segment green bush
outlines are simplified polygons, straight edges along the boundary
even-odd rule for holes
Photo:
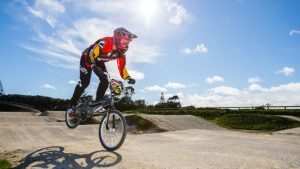
[[[227,110],[227,114],[257,114],[274,115],[288,115],[300,117],[300,109],[276,109],[272,110],[260,109],[242,109],[240,110]]]
[[[8,161],[3,159],[0,159],[0,169],[7,169],[12,168],[12,164]]]
[[[216,109],[147,109],[143,110],[140,110],[140,112],[144,114],[165,115],[192,115],[201,117],[208,120],[212,120],[218,117],[222,116],[226,114],[226,110]]]
[[[281,117],[269,115],[257,114],[228,114],[221,117],[215,119],[214,122],[223,127],[234,129],[255,130],[274,131],[291,128],[298,127],[300,127],[300,122],[299,122]]]
[[[150,127],[154,125],[151,121],[148,120],[143,118],[143,117],[136,115],[128,115],[130,116],[125,116],[126,122],[129,125],[135,125],[140,129],[144,130],[148,130]]]
[[[192,115],[196,116],[201,117],[207,120],[213,120],[219,117],[223,116],[227,114],[254,114],[273,115],[287,115],[296,116],[300,117],[300,109],[286,109],[288,110],[282,109],[275,110],[257,109],[244,109],[236,110],[224,109],[204,108],[193,109],[189,108],[173,109],[161,109],[154,108],[150,109],[134,110],[128,112],[132,113],[135,112],[146,114],[163,115]]]

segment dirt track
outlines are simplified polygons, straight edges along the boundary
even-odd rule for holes
[[[271,134],[255,134],[229,131],[216,127],[202,119],[198,121],[195,117],[183,116],[178,119],[190,119],[193,123],[186,120],[177,120],[178,117],[154,116],[144,117],[160,123],[162,125],[176,131],[137,135],[129,134],[123,146],[117,151],[113,153],[105,151],[101,146],[98,140],[98,125],[82,125],[73,130],[67,128],[63,122],[56,122],[57,119],[62,117],[61,114],[57,114],[46,116],[35,116],[27,112],[9,113],[0,112],[0,156],[4,156],[16,162],[20,161],[18,168],[99,168],[103,167],[124,168],[252,168],[300,168],[300,136],[291,132],[287,134],[282,132]],[[176,120],[180,130],[176,128]],[[187,129],[189,128],[199,128],[197,129]],[[26,157],[24,161],[20,159]],[[207,130],[203,127],[209,127]],[[293,130],[299,131],[299,128]]]

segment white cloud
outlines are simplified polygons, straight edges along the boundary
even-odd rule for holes
[[[170,16],[169,21],[169,22],[175,25],[180,25],[183,21],[183,20],[187,18],[188,14],[187,16],[187,12],[186,10],[183,6],[178,4],[179,3],[168,1],[166,1],[165,4],[167,8],[167,11],[171,12],[175,12]]]
[[[257,83],[261,82],[261,79],[257,76],[253,77],[252,77],[248,79],[248,83]]]
[[[137,80],[141,80],[144,79],[145,75],[141,72],[138,71],[128,70],[129,75],[133,78]]]
[[[46,58],[44,61],[49,64],[56,67],[60,67],[68,69],[78,69],[79,59],[79,58],[74,57],[74,56],[61,53],[52,51],[50,50],[39,48],[32,47],[30,46],[22,45],[23,48],[36,53]]]
[[[145,87],[145,90],[150,91],[162,92],[166,92],[168,90],[158,85],[154,85],[152,86]]]
[[[82,39],[85,44],[86,45],[90,45],[100,38],[101,37],[109,36],[113,34],[113,30],[117,28],[119,26],[108,19],[102,19],[94,17],[90,18],[80,19],[73,22],[71,26],[66,29],[64,29],[61,33],[66,36],[75,39],[77,38]],[[89,25],[87,26],[82,26],[84,25]]]
[[[139,92],[144,93],[147,91],[143,89],[140,89]]]
[[[186,88],[186,85],[176,82],[169,82],[164,86],[167,88],[171,88],[175,89],[182,88]]]
[[[92,95],[95,100],[96,96],[96,95],[99,83],[99,82],[98,78],[97,81],[94,81],[90,82],[89,86],[85,89],[85,91],[88,95]],[[106,90],[106,94],[107,93],[111,90],[107,89],[109,90]]]
[[[190,15],[187,10],[180,4],[175,1],[177,0],[167,0],[163,1],[155,0],[147,1],[149,0],[130,0],[132,1],[122,0],[109,1],[101,0],[87,0],[83,1],[76,1],[76,7],[82,9],[85,11],[94,15],[99,15],[100,18],[107,18],[114,23],[118,23],[118,26],[122,25],[129,29],[133,31],[141,37],[150,40],[156,40],[163,37],[169,37],[173,35],[173,33],[177,33],[178,29],[177,28],[186,24],[182,24],[190,17]],[[168,31],[168,34],[164,33]]]
[[[207,78],[205,81],[210,84],[217,82],[224,82],[224,78],[220,76],[216,75],[215,76]]]
[[[20,45],[26,49],[44,56],[47,56],[48,60],[44,61],[52,65],[61,67],[74,69],[78,69],[79,59],[82,50],[87,47],[95,41],[100,37],[104,37],[112,34],[112,32],[117,26],[112,24],[110,21],[93,18],[88,19],[76,21],[73,25],[73,27],[67,28],[63,28],[59,31],[51,35],[47,36],[42,33],[38,33],[37,41],[42,42],[42,47],[37,48],[27,45]],[[126,56],[127,64],[130,67],[132,63],[154,63],[158,57],[162,55],[158,48],[154,46],[143,44],[145,43],[134,43],[133,41]],[[89,25],[89,27],[82,27],[82,25]],[[57,59],[54,62],[53,58]],[[103,29],[98,29],[100,27]]]
[[[105,64],[109,74],[111,78],[122,80],[122,79],[119,72],[117,65],[117,61],[116,60],[112,60],[114,61],[106,62]]]
[[[193,52],[196,53],[207,53],[208,51],[207,47],[202,43],[201,44],[197,44],[196,47]]]
[[[130,48],[126,54],[126,55],[128,62],[133,63],[155,63],[159,58],[159,57],[164,55],[160,50],[158,47],[145,44],[141,43],[137,43],[133,42],[134,43],[130,44]]]
[[[78,38],[83,39],[83,46],[87,47],[91,44],[95,42],[98,38],[107,36],[111,36],[113,34],[113,30],[118,27],[118,25],[106,19],[92,18],[88,18],[90,19],[82,19],[77,21],[73,23],[73,28],[68,28],[68,30],[63,31],[67,37],[64,39],[74,39]],[[127,64],[128,63],[154,63],[157,59],[158,57],[162,56],[162,52],[161,54],[159,47],[147,44],[146,42],[141,42],[137,43],[134,39],[133,41],[130,45],[129,49],[126,53]],[[82,27],[82,25],[90,25],[87,27]],[[65,43],[67,42],[62,41]]]
[[[36,48],[31,45],[20,45],[26,49],[45,56],[54,57],[54,52],[58,63],[55,65],[66,65],[68,66],[60,66],[67,68],[71,67],[78,69],[79,59],[82,51],[87,47],[96,41],[98,38],[112,35],[114,29],[119,27],[108,20],[106,20],[95,18],[89,18],[75,21],[71,27],[64,28],[64,27],[56,31],[52,34],[46,35],[38,31],[37,35],[37,40],[40,44],[40,47]],[[159,57],[163,55],[160,51],[159,47],[147,44],[144,42],[135,43],[134,40],[130,46],[129,50],[126,54],[127,65],[131,65],[133,63],[155,63]],[[81,25],[89,25],[88,27],[84,27]],[[50,63],[54,63],[52,59]],[[62,61],[64,63],[59,63]]]
[[[52,85],[48,84],[45,84],[41,86],[42,88],[49,89],[56,90],[56,87]]]
[[[289,35],[293,35],[296,34],[300,35],[300,30],[296,30],[294,29],[290,31],[289,34]]]
[[[34,6],[30,7],[30,6],[27,7],[28,11],[35,16],[44,20],[52,27],[55,27],[57,20],[56,18],[58,14],[65,12],[65,8],[63,5],[63,4],[56,0],[36,0]]]
[[[78,46],[80,45],[74,39],[74,37],[70,36],[64,32],[68,30],[66,30],[62,29],[63,32],[58,32],[52,35],[44,35],[43,33],[39,32],[38,35],[37,40],[46,44],[49,50],[53,50],[63,52],[68,53],[72,55],[77,56],[81,54],[82,48],[81,50]],[[69,30],[67,31],[70,31],[70,27]]]
[[[287,91],[290,92],[300,92],[300,83],[293,83],[283,84],[278,86],[267,88],[265,88],[259,85],[259,84],[254,83],[250,85],[248,89],[250,91],[257,91],[262,92],[275,93]]]
[[[74,85],[78,84],[78,82],[74,80],[70,80],[69,79],[68,84]]]
[[[180,51],[185,54],[187,54],[185,55],[200,53],[198,54],[208,53],[208,50],[206,46],[202,43],[199,44],[198,43],[194,49],[188,48],[184,48]]]
[[[172,94],[170,93],[164,93],[165,102],[168,98],[169,98],[175,95]]]
[[[210,92],[214,94],[228,95],[233,96],[239,95],[240,93],[239,89],[234,88],[232,87],[224,86],[220,86],[215,88],[209,89],[209,93]]]
[[[154,22],[163,22],[161,21],[167,22],[173,25],[178,25],[182,24],[184,20],[188,19],[188,12],[184,7],[173,0],[168,0],[164,1],[154,0],[149,1],[147,0],[132,0],[130,1],[124,0],[106,1],[96,0],[88,0],[84,1],[78,1],[77,5],[87,8],[87,9],[96,13],[113,15],[130,16],[131,18],[126,19],[137,21],[145,24],[149,26],[149,21]]]
[[[130,45],[127,55],[127,65],[130,69],[131,65],[135,63],[155,63],[160,57],[164,55],[160,48],[160,44],[154,44],[153,40],[159,41],[159,40],[177,33],[178,29],[173,26],[175,25],[180,26],[189,16],[187,10],[181,5],[174,0],[161,1],[157,0],[152,0],[151,2],[136,0],[129,1],[125,0],[108,1],[102,0],[70,1],[46,0],[38,0],[33,3],[20,2],[16,4],[20,9],[23,7],[26,13],[22,13],[22,20],[36,31],[36,37],[28,37],[33,40],[21,45],[26,49],[43,56],[44,62],[51,65],[65,68],[78,69],[80,55],[83,50],[94,42],[99,38],[112,35],[114,29],[118,27],[122,26],[137,34],[139,38],[134,40]],[[149,17],[150,14],[152,18],[150,23],[144,23],[145,17]],[[143,9],[132,8],[127,6],[135,6],[138,4],[143,4],[138,7]],[[71,59],[62,59],[63,54]],[[48,23],[38,22],[39,18]],[[202,50],[199,46],[196,50]],[[168,34],[164,33],[168,30]],[[77,60],[74,62],[74,57]],[[49,30],[49,24],[51,27]]]
[[[295,73],[295,69],[290,67],[285,67],[275,73],[280,74],[284,74],[285,76],[289,76],[293,74],[294,71]]]
[[[293,92],[300,92],[300,83],[287,83],[289,84],[278,85],[280,86],[272,87],[270,88],[269,91],[274,92],[290,91]]]
[[[268,89],[264,88],[260,85],[254,82],[255,83],[250,84],[250,86],[248,88],[249,91],[253,92],[257,91],[262,92],[268,91]]]
[[[114,61],[106,62],[105,64],[107,68],[109,74],[111,78],[122,80],[122,79],[119,72],[117,64],[117,61],[116,60],[112,60]],[[128,65],[125,67],[127,67],[128,73],[130,76],[136,80],[141,80],[145,78],[145,77],[144,73],[139,71],[135,70],[128,69]]]
[[[193,50],[189,48],[184,48],[180,51],[183,53],[187,55],[194,53],[193,52]]]
[[[300,82],[295,83],[291,83],[283,84],[278,86],[274,86],[267,88],[255,83],[249,85],[249,87],[242,90],[237,89],[233,87],[228,87],[222,86],[215,88],[209,89],[206,93],[202,94],[183,94],[180,99],[183,106],[193,105],[199,107],[207,107],[230,106],[259,106],[264,105],[269,102],[271,105],[284,106],[291,105],[296,106],[300,106],[299,99],[300,101]]]
[[[196,83],[190,83],[189,82],[188,87],[199,87],[200,85]]]
[[[57,0],[36,0],[36,4],[35,5],[40,8],[44,8],[45,10],[54,12],[61,13],[65,12],[65,9],[62,3],[61,3]]]

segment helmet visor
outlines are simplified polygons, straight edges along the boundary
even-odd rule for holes
[[[124,38],[132,40],[133,38],[137,38],[137,36],[129,32],[126,32],[120,31],[119,30],[118,35]]]

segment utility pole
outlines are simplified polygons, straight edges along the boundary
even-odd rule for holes
[[[0,79],[0,96],[4,95],[4,90],[2,85],[2,81]]]
[[[162,91],[160,99],[159,103],[160,102],[161,103],[165,103],[164,93]]]

